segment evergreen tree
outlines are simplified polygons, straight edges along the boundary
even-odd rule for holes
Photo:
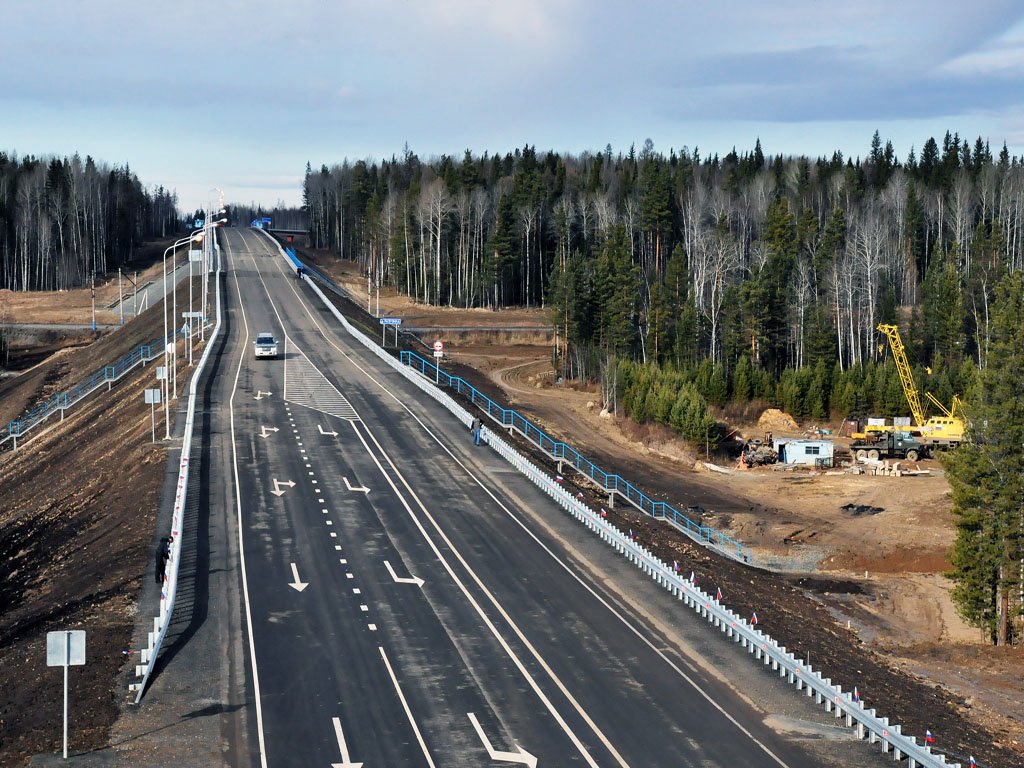
[[[1021,640],[1020,567],[1024,549],[1024,367],[1024,273],[1018,271],[1004,278],[999,287],[993,312],[991,348],[986,368],[981,372],[979,385],[964,407],[969,419],[970,442],[944,457],[944,466],[952,489],[957,535],[951,554],[954,602],[964,619],[982,629],[997,645]]]

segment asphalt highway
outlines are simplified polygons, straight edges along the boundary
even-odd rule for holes
[[[548,498],[485,446],[474,446],[462,424],[354,341],[303,282],[295,278],[263,234],[228,228],[221,232],[228,290],[237,308],[216,375],[230,390],[230,448],[215,458],[210,477],[223,477],[238,525],[249,696],[248,741],[230,750],[257,765],[302,766],[791,766],[819,765],[803,745],[764,725],[764,715],[690,658],[645,613],[594,573],[553,520],[564,515]],[[262,330],[276,335],[282,354],[277,360],[255,360],[251,343]]]

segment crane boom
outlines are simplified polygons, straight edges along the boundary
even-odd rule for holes
[[[897,326],[889,324],[881,324],[876,328],[887,336],[906,397],[917,426],[922,427],[926,424],[920,398]]]

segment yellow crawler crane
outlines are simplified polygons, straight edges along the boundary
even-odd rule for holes
[[[953,446],[959,444],[964,438],[965,423],[961,417],[957,415],[960,405],[960,398],[954,395],[952,407],[948,409],[929,392],[925,393],[926,397],[939,408],[943,415],[925,418],[919,395],[906,355],[905,349],[897,325],[881,324],[876,328],[887,337],[906,397],[914,420],[923,437],[932,444],[938,446]]]

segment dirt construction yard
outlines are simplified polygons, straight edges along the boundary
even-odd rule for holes
[[[503,404],[514,406],[553,436],[565,440],[605,469],[617,472],[655,498],[690,510],[693,517],[733,535],[752,549],[759,572],[713,555],[666,526],[620,503],[608,515],[618,527],[628,527],[662,559],[675,560],[706,589],[721,588],[730,607],[742,613],[756,610],[763,629],[847,686],[858,684],[867,702],[920,736],[927,727],[937,734],[937,744],[965,762],[967,749],[980,757],[978,765],[1024,766],[1024,654],[1020,648],[994,649],[959,619],[950,601],[946,554],[953,535],[947,484],[936,461],[919,462],[928,475],[884,477],[764,468],[740,472],[726,452],[707,454],[678,440],[668,428],[640,425],[604,412],[596,389],[555,385],[547,318],[543,310],[517,310],[513,313],[431,308],[382,293],[381,310],[425,329],[422,339],[446,341],[445,365]],[[92,717],[79,735],[81,748],[101,747],[108,740],[130,660],[123,655],[134,620],[139,581],[148,571],[155,509],[165,458],[163,450],[149,443],[149,414],[140,398],[149,374],[138,373],[17,454],[0,454],[0,740],[0,765],[24,765],[31,754],[56,749],[51,715],[57,703],[37,639],[42,630],[85,622],[104,629],[90,640],[97,655],[79,686],[87,689]],[[159,310],[85,348],[68,351],[0,385],[0,419],[9,419],[53,392],[71,385],[96,364],[160,333]],[[783,416],[764,424],[760,407],[748,413],[721,413],[721,420],[747,436],[798,434],[836,424],[791,424]],[[352,266],[316,253],[313,258],[366,305],[365,278]],[[594,489],[570,474],[565,482],[596,508],[607,502]],[[67,493],[56,493],[46,473],[54,461],[66,468]],[[54,318],[78,320],[82,294],[75,294]],[[122,437],[91,450],[97,431]],[[19,322],[33,321],[31,306],[19,304]]]
[[[729,533],[752,549],[756,563],[803,587],[803,593],[825,610],[829,621],[904,679],[950,695],[942,708],[962,719],[964,727],[983,726],[1013,764],[1024,765],[1024,655],[1021,648],[995,648],[958,616],[949,594],[947,553],[954,537],[948,484],[938,461],[924,460],[905,467],[928,473],[902,477],[846,474],[840,470],[781,471],[777,466],[740,471],[726,451],[708,454],[682,442],[669,428],[637,424],[604,411],[597,388],[555,384],[550,337],[539,331],[551,323],[544,310],[517,310],[500,326],[537,327],[538,332],[466,333],[462,329],[481,326],[504,313],[431,307],[382,292],[380,313],[403,317],[405,324],[432,328],[421,337],[428,344],[435,336],[445,341],[446,362],[495,399],[528,415],[551,435],[570,444],[604,468],[614,470],[655,498],[683,507],[698,508],[702,522]],[[820,428],[837,433],[839,424],[797,424],[784,414],[764,421],[761,408],[745,414],[720,414],[720,419],[744,437],[761,437],[770,429],[776,437],[805,437]],[[321,254],[303,253],[345,286],[357,302],[366,301],[366,285],[353,266]],[[637,516],[631,519],[637,527],[648,524]],[[923,709],[921,734],[929,721]]]

